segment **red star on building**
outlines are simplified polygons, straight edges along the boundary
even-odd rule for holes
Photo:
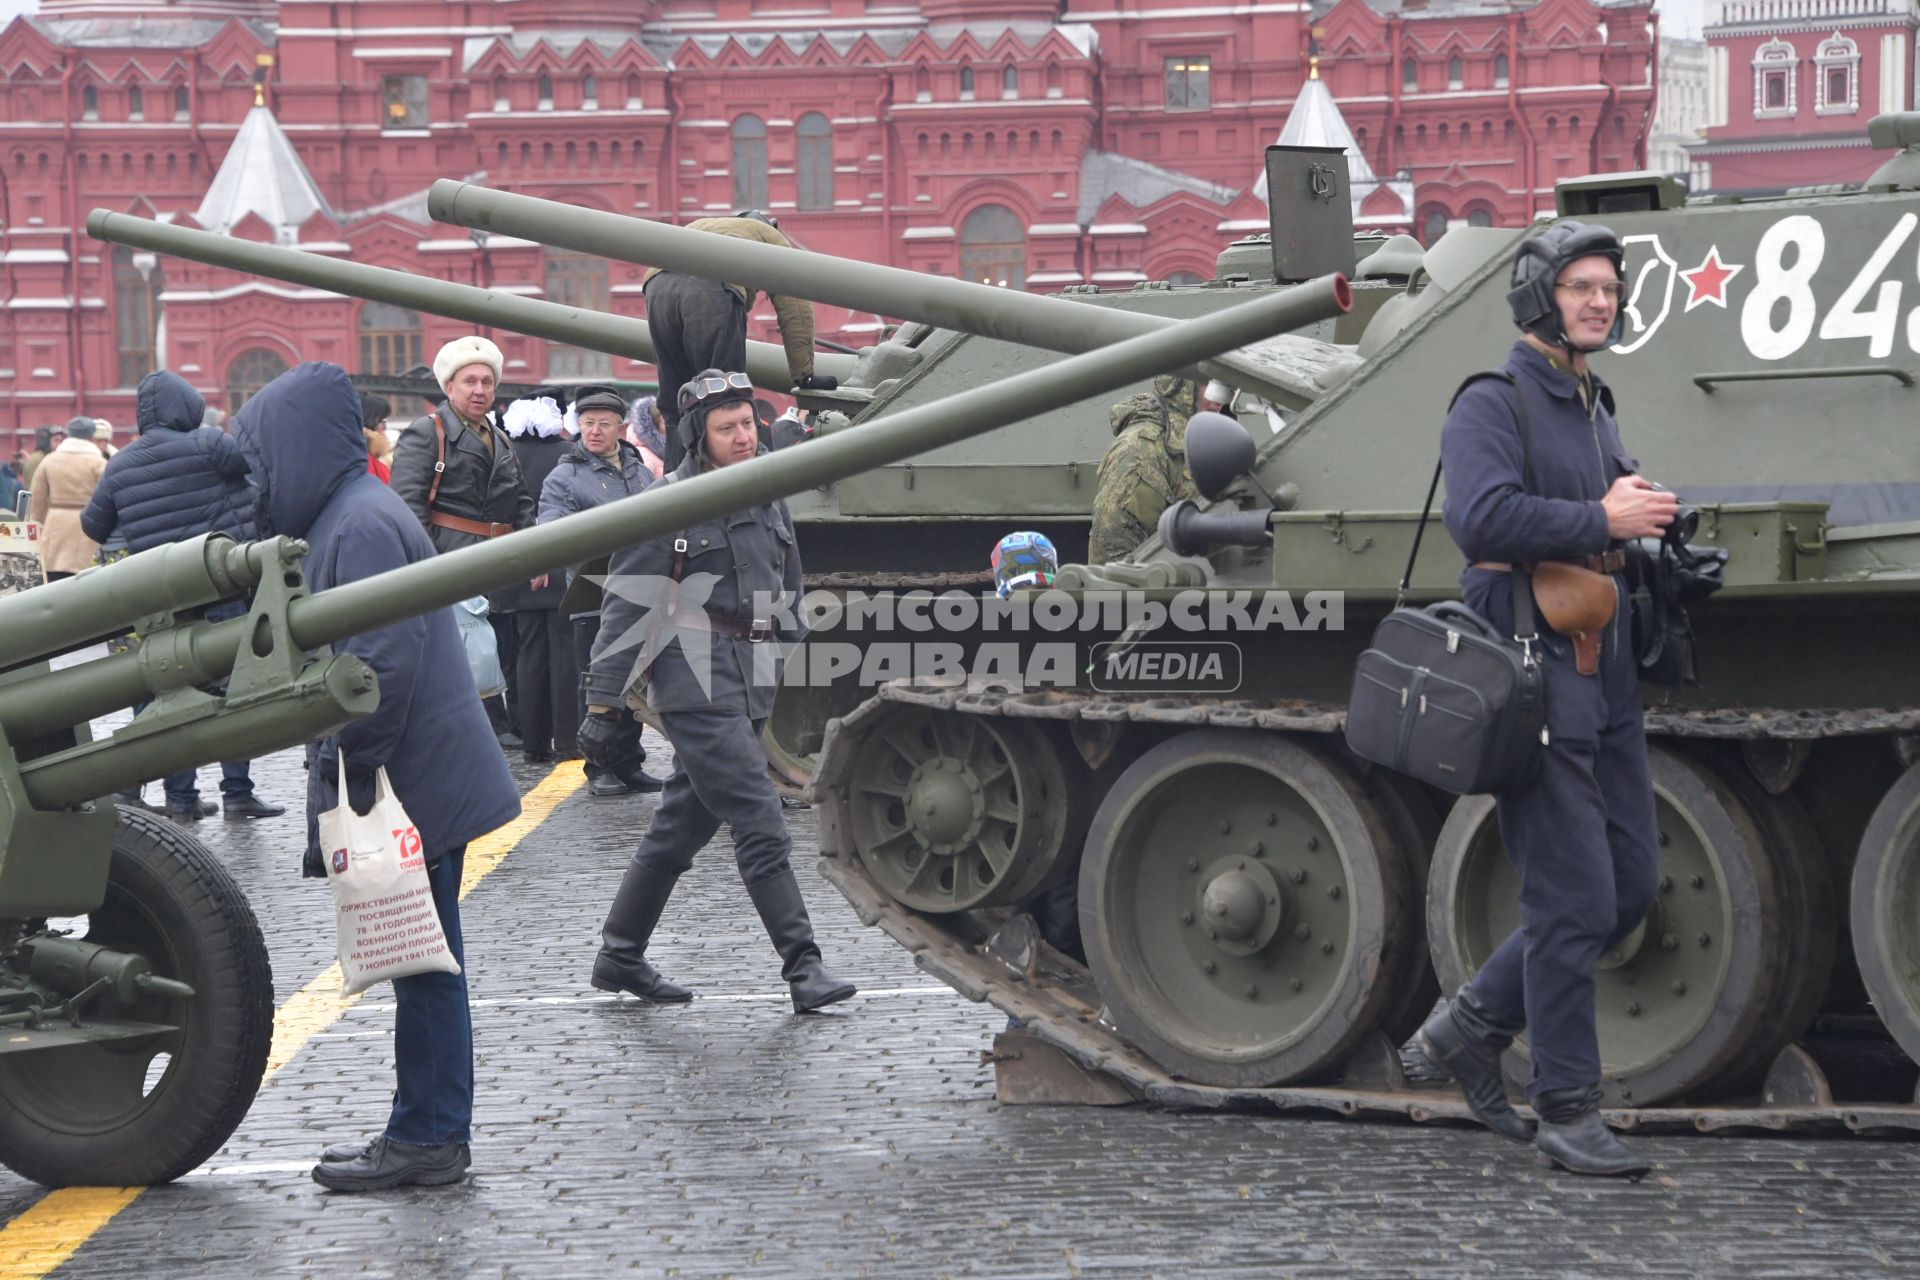
[[[1700,266],[1680,273],[1690,289],[1685,311],[1689,312],[1699,305],[1709,303],[1726,309],[1726,284],[1740,271],[1744,269],[1743,265],[1726,264],[1719,258],[1717,246],[1710,246]]]

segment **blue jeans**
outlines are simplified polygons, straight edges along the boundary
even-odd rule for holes
[[[459,906],[459,892],[466,848],[463,844],[428,864],[428,875],[438,916],[451,953],[463,968],[459,974],[432,973],[394,979],[396,1010],[394,1038],[396,1093],[385,1136],[397,1142],[425,1146],[470,1141],[474,1080],[471,1022]]]

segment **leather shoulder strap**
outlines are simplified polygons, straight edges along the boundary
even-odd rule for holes
[[[427,498],[427,506],[431,509],[435,504],[446,466],[447,436],[441,409],[436,409],[432,415],[436,439],[436,460]]]

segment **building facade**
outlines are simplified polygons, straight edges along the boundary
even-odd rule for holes
[[[1708,108],[1708,49],[1704,40],[1677,38],[1663,35],[1659,38],[1657,107],[1648,148],[1648,167],[1657,171],[1690,178],[1693,162],[1686,147],[1703,139],[1710,119]]]
[[[1351,139],[1363,225],[1435,236],[1452,222],[1521,224],[1549,205],[1555,179],[1643,164],[1654,100],[1651,9],[1639,0],[1346,0],[1318,9],[1284,0],[519,0],[350,4],[303,0],[152,0],[136,18],[124,4],[49,0],[0,37],[0,429],[27,430],[83,410],[127,430],[138,376],[164,363],[228,409],[294,361],[325,358],[366,373],[403,371],[467,325],[101,245],[83,235],[89,209],[129,211],[411,272],[640,315],[640,269],[429,222],[424,189],[446,176],[618,213],[682,222],[747,206],[767,207],[804,248],[1036,290],[1208,277],[1223,245],[1266,224],[1261,155],[1309,98],[1314,136]],[[512,380],[651,376],[644,364],[501,333]],[[820,307],[820,336],[854,345],[873,339],[884,318]],[[1320,88],[1308,95],[1309,53],[1318,45]],[[774,336],[765,304],[752,317],[756,337]]]
[[[1915,101],[1915,32],[1920,29],[1920,4],[1915,0],[1723,0],[1711,6],[1704,34],[1708,50],[1708,126],[1704,140],[1688,146],[1695,190],[1735,193],[1776,193],[1795,186],[1864,181],[1884,159],[1869,147],[1866,125],[1875,114],[1908,110]]]

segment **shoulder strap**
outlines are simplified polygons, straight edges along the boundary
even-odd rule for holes
[[[447,436],[440,409],[436,409],[432,415],[436,439],[437,455],[427,498],[427,505],[430,510],[434,507],[445,469],[447,445]]]
[[[1513,390],[1517,425],[1522,449],[1523,485],[1528,492],[1536,488],[1531,467],[1531,423],[1524,395],[1511,373],[1502,369],[1477,372],[1464,380],[1450,401],[1449,411],[1468,387],[1481,380],[1496,379],[1506,382]],[[1510,575],[1515,633],[1514,639],[1522,644],[1529,666],[1533,661],[1531,645],[1538,637],[1531,592],[1524,580],[1523,570],[1516,565]],[[1396,595],[1395,609],[1403,604],[1441,475],[1442,461],[1437,459],[1411,549]]]

